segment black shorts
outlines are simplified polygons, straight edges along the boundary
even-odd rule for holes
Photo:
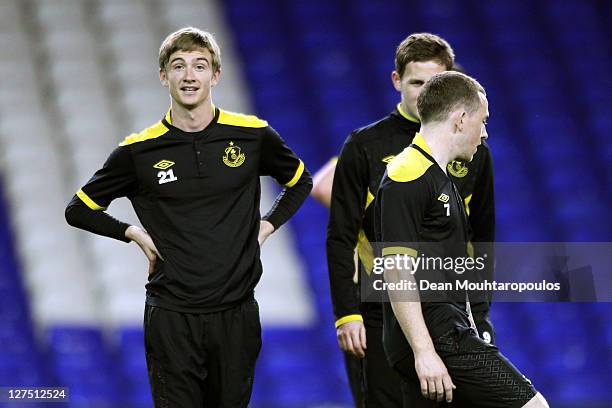
[[[488,310],[481,312],[472,310],[473,316],[479,336],[487,343],[496,344],[496,333],[493,325],[490,319]]]
[[[346,373],[351,392],[353,398],[354,406],[357,408],[364,408],[364,392],[362,360],[349,352],[343,352]]]
[[[172,311],[157,307],[146,305],[144,323],[146,359],[155,408],[200,408],[204,407],[225,408],[247,407],[251,394],[256,360],[261,348],[261,331],[258,304],[253,298],[230,309],[218,312],[201,314],[191,314]]]
[[[420,388],[414,365],[414,360],[411,356],[400,361],[394,367],[406,381],[404,400],[407,407],[432,407],[441,406],[464,407],[510,408],[521,407],[534,397],[537,392],[529,380],[517,370],[507,358],[503,356],[495,345],[488,344],[478,337],[473,329],[467,328],[456,328],[434,340],[434,346],[438,354],[442,359],[456,388],[453,392],[453,401],[450,405],[445,403],[438,404],[421,396]]]
[[[402,408],[401,378],[391,366],[387,360],[382,341],[383,331],[382,327],[378,327],[366,326],[366,336],[367,344],[366,355],[363,361],[363,370],[365,390],[364,396],[366,408]]]

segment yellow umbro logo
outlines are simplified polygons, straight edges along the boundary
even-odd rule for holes
[[[391,155],[387,156],[383,158],[382,159],[383,162],[388,164],[395,156],[396,155]]]
[[[449,200],[449,196],[443,193],[438,197],[438,200],[444,203],[447,203]]]
[[[169,168],[175,164],[175,162],[167,160],[161,160],[153,166],[154,168],[164,170]]]

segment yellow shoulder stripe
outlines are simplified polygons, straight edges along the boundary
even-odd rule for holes
[[[80,190],[76,192],[77,198],[78,197],[91,209],[95,211],[102,211],[106,210],[106,207],[102,207],[97,204],[81,189]]]
[[[363,317],[359,314],[355,314],[351,315],[348,315],[343,317],[339,319],[335,322],[335,327],[337,328],[342,325],[349,322],[354,321],[359,321],[363,322]]]
[[[169,129],[159,120],[157,123],[139,133],[134,133],[126,137],[118,146],[125,146],[151,139],[157,138],[167,133]]]
[[[397,182],[409,182],[417,179],[421,177],[433,163],[415,148],[409,146],[403,150],[400,154],[393,158],[387,166],[388,177]],[[432,154],[430,149],[422,135],[417,132],[413,140],[413,144],[417,146],[430,155]]]
[[[285,184],[285,187],[290,188],[294,186],[298,181],[301,177],[303,173],[305,168],[304,164],[301,159],[298,166],[298,167],[293,177],[290,181]]]
[[[257,128],[263,128],[268,126],[268,123],[264,120],[262,120],[257,117],[253,115],[246,115],[238,113],[231,112],[220,109],[218,121],[217,123],[221,124],[244,127]]]
[[[397,182],[409,182],[420,178],[428,169],[433,163],[421,154],[420,152],[413,148],[407,147],[387,165],[387,169],[389,178]]]

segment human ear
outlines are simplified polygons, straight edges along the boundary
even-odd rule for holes
[[[168,82],[165,70],[160,68],[159,73],[160,82],[163,87],[168,87]]]
[[[393,85],[396,90],[396,91],[401,92],[401,78],[398,72],[394,70],[391,74],[391,78]]]
[[[463,110],[459,111],[456,111],[452,114],[455,131],[459,133],[463,131],[463,127],[466,119],[467,119],[467,112]]]
[[[220,79],[221,74],[221,70],[220,68],[215,72],[213,74],[211,80],[211,87],[213,87],[217,85]]]

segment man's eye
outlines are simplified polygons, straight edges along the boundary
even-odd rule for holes
[[[184,66],[179,64],[180,65],[175,65],[174,68],[176,70],[180,70],[184,68]]]
[[[205,70],[206,68],[206,66],[204,65],[197,65],[196,68],[198,70]]]

